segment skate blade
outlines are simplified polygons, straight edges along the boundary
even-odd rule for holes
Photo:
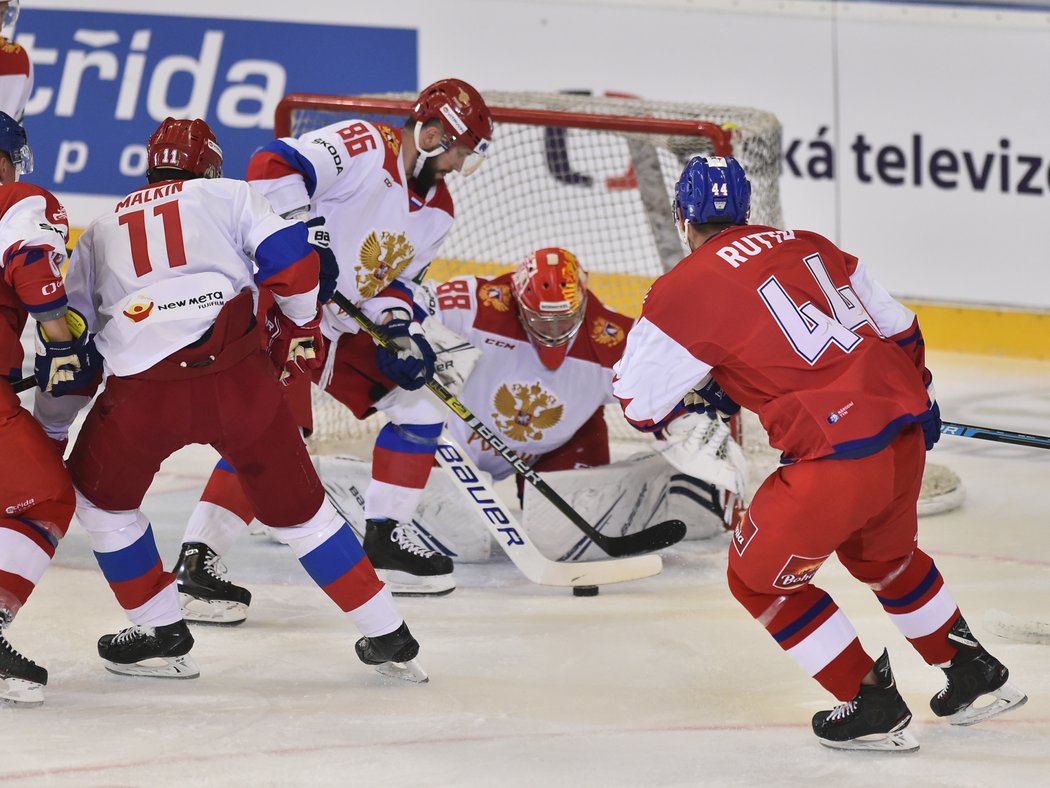
[[[417,660],[413,659],[403,663],[395,662],[388,662],[379,664],[374,666],[377,672],[385,676],[413,683],[429,683],[429,677]]]
[[[0,685],[0,701],[10,704],[27,708],[39,706],[44,702],[43,685],[27,680],[15,678],[9,678],[2,682],[6,687]]]
[[[179,600],[184,619],[189,622],[226,626],[232,626],[244,623],[247,616],[247,604],[226,600],[205,600],[183,593],[179,593]]]
[[[857,751],[878,751],[913,752],[919,750],[919,743],[909,731],[904,729],[884,734],[878,734],[845,741],[836,741],[820,738],[820,742],[823,746],[833,749]]]
[[[188,654],[180,657],[160,657],[135,663],[122,664],[103,659],[104,666],[110,672],[122,675],[160,678],[191,679],[199,677],[200,671],[194,660]]]
[[[946,718],[950,724],[958,726],[969,726],[990,719],[1008,711],[1021,707],[1029,700],[1026,695],[1010,683],[1006,683],[999,688],[978,698],[969,706]],[[977,707],[978,702],[991,697],[991,701]]]
[[[429,576],[419,576],[396,570],[376,569],[377,576],[384,582],[392,595],[401,597],[442,596],[452,593],[456,587],[456,582],[453,574]]]

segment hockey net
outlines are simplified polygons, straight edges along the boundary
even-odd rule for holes
[[[572,250],[589,273],[588,286],[611,308],[637,317],[650,282],[676,264],[687,253],[671,219],[670,205],[674,186],[686,161],[694,155],[734,155],[743,165],[753,185],[751,222],[783,227],[779,190],[781,127],[775,115],[755,108],[557,93],[519,92],[484,92],[495,121],[494,139],[481,169],[467,177],[453,176],[447,182],[456,206],[455,224],[427,275],[438,282],[462,274],[493,276],[509,270],[536,248],[559,246]],[[362,118],[401,127],[415,100],[415,93],[343,97],[292,93],[278,105],[275,128],[276,136],[299,136],[343,119]],[[310,440],[312,453],[362,449],[386,419],[379,413],[363,422],[314,386],[314,432]],[[614,456],[622,457],[640,450],[651,439],[631,429],[615,404],[606,411]],[[760,468],[756,481],[776,462],[756,418],[743,422],[745,448]]]

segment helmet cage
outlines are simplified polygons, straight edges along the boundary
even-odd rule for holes
[[[566,345],[578,332],[584,321],[587,300],[586,275],[573,254],[561,248],[544,248],[536,251],[519,266],[512,279],[512,287],[518,308],[519,318],[527,334],[534,343],[543,347],[556,348]]]
[[[4,36],[10,40],[13,38],[17,21],[19,16],[20,10],[19,6],[20,0],[10,0],[6,4],[3,14],[2,20],[0,20],[0,31]]]
[[[29,145],[24,127],[10,115],[0,112],[0,152],[3,152],[12,163],[16,179],[21,176],[33,172],[34,166],[34,158],[32,150]]]

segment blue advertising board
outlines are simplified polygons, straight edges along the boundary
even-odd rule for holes
[[[416,30],[409,29],[157,15],[23,9],[16,40],[26,48],[35,67],[35,85],[26,108],[25,124],[37,163],[32,182],[54,191],[121,196],[144,183],[146,140],[165,117],[203,117],[212,126],[224,151],[226,176],[243,177],[250,154],[273,137],[273,116],[277,102],[288,92],[344,94],[417,89],[418,50]]]

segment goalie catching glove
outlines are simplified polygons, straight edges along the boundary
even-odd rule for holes
[[[411,391],[419,389],[434,377],[436,354],[427,340],[420,323],[407,319],[395,317],[381,326],[382,330],[397,348],[396,352],[377,345],[376,354],[376,364],[380,372],[401,388]]]
[[[49,340],[42,324],[37,323],[36,340],[35,378],[40,389],[56,396],[70,394],[91,384],[101,365],[101,357],[96,350],[93,337],[87,330],[86,322],[81,314],[73,309],[68,309],[64,319],[73,337],[69,340]]]
[[[268,336],[268,353],[272,361],[280,372],[280,382],[286,385],[294,378],[320,368],[324,364],[325,348],[320,328],[320,313],[313,319],[301,326],[297,325],[275,306],[268,311],[266,318],[266,325]]]

